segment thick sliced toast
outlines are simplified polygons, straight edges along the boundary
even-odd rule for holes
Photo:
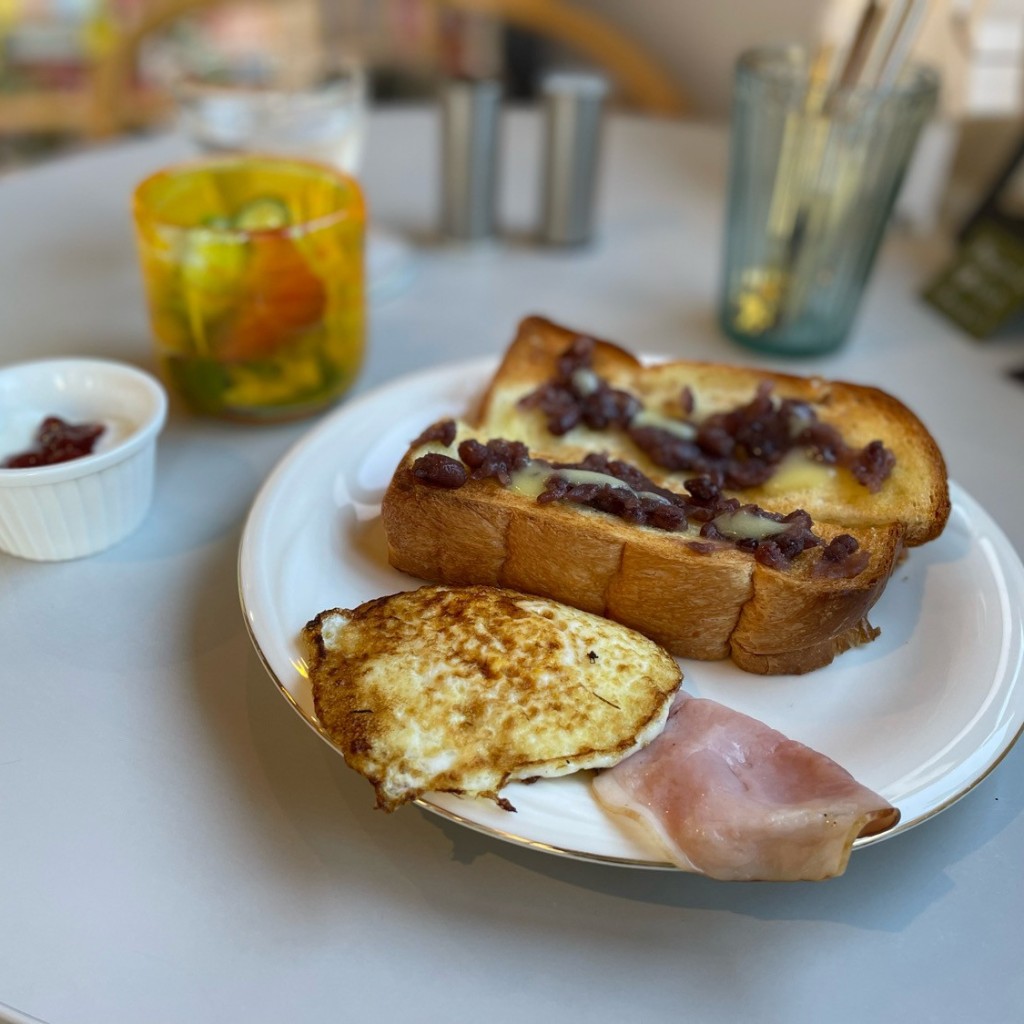
[[[693,533],[657,529],[576,504],[536,501],[536,496],[494,478],[474,479],[470,473],[457,488],[424,482],[417,463],[429,454],[459,464],[462,443],[475,440],[474,429],[459,423],[447,444],[436,438],[414,442],[396,471],[383,499],[382,512],[391,565],[416,577],[458,585],[483,584],[539,595],[602,615],[638,630],[678,656],[712,660],[732,657],[739,666],[757,673],[802,673],[829,663],[835,655],[878,634],[868,623],[866,615],[884,588],[901,549],[902,527],[894,524],[848,530],[824,522],[815,528],[824,543],[842,533],[855,535],[863,563],[853,576],[821,574],[826,544],[801,552],[784,571],[761,564],[753,553],[721,540],[709,544]]]
[[[716,364],[679,361],[648,366],[620,347],[533,317],[524,321],[470,422],[449,425],[414,443],[393,476],[381,509],[393,566],[414,576],[452,584],[487,584],[545,596],[632,626],[680,657],[732,660],[756,673],[802,673],[829,663],[837,654],[878,635],[867,619],[905,547],[922,544],[941,533],[950,511],[945,462],[927,429],[902,403],[879,389]],[[477,446],[520,441],[544,485],[531,490],[482,472],[472,460],[462,463],[462,442]],[[771,532],[809,513],[811,534],[802,547]],[[622,464],[634,488],[590,471],[593,461]],[[684,508],[681,524],[658,522],[665,502]],[[569,477],[552,486],[551,467],[570,464]],[[699,507],[705,492],[715,494],[713,513]],[[577,499],[589,490],[602,492],[588,504]],[[722,510],[722,500],[743,508],[738,514]],[[423,471],[425,454],[440,461]]]
[[[859,483],[848,469],[793,453],[764,484],[731,490],[743,500],[773,511],[806,510],[816,523],[830,523],[849,528],[900,526],[903,546],[912,547],[934,538],[942,531],[950,511],[946,468],[939,448],[921,421],[897,399],[876,388],[729,365],[680,361],[646,365],[616,344],[594,338],[592,370],[612,387],[634,395],[646,410],[670,419],[685,418],[679,399],[687,388],[695,405],[688,418],[696,422],[751,401],[763,381],[771,384],[772,397],[806,403],[820,422],[837,428],[847,445],[858,449],[879,440],[896,458],[889,474],[877,491]],[[523,320],[472,421],[479,435],[523,440],[532,450],[571,460],[588,451],[603,451],[637,465],[651,478],[677,488],[694,472],[669,470],[657,464],[620,428],[593,430],[581,424],[558,436],[550,432],[543,411],[523,405],[522,400],[556,376],[559,360],[581,334],[537,316]]]

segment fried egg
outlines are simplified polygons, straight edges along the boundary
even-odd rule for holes
[[[315,710],[324,731],[351,767],[372,782],[379,807],[390,811],[431,791],[492,799],[507,810],[515,810],[499,792],[509,780],[559,776],[615,764],[660,734],[682,677],[677,664],[662,648],[635,631],[594,615],[546,599],[490,587],[427,586],[365,602],[357,608],[323,610],[304,627]]]

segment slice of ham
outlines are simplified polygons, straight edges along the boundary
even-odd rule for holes
[[[653,833],[673,864],[721,880],[822,880],[844,872],[855,837],[886,831],[899,820],[899,811],[877,794],[861,784],[835,762],[754,719],[715,702],[679,692],[663,732],[646,747],[595,777],[593,787],[598,800],[607,810],[632,817]]]

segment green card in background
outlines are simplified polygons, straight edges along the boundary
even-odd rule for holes
[[[961,245],[953,262],[924,292],[924,298],[975,338],[987,338],[1012,319],[1024,312],[1024,237],[993,219],[984,219],[975,223]]]

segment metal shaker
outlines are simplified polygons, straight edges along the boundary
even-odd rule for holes
[[[494,232],[498,159],[499,121],[502,93],[500,83],[494,80],[459,78],[445,82],[442,93],[442,196],[441,229],[449,238],[470,241],[486,238]]]
[[[591,239],[601,140],[604,102],[608,89],[607,81],[597,73],[559,72],[547,76],[542,85],[545,132],[545,151],[542,182],[542,213],[541,236],[548,244],[569,246],[585,244]]]

